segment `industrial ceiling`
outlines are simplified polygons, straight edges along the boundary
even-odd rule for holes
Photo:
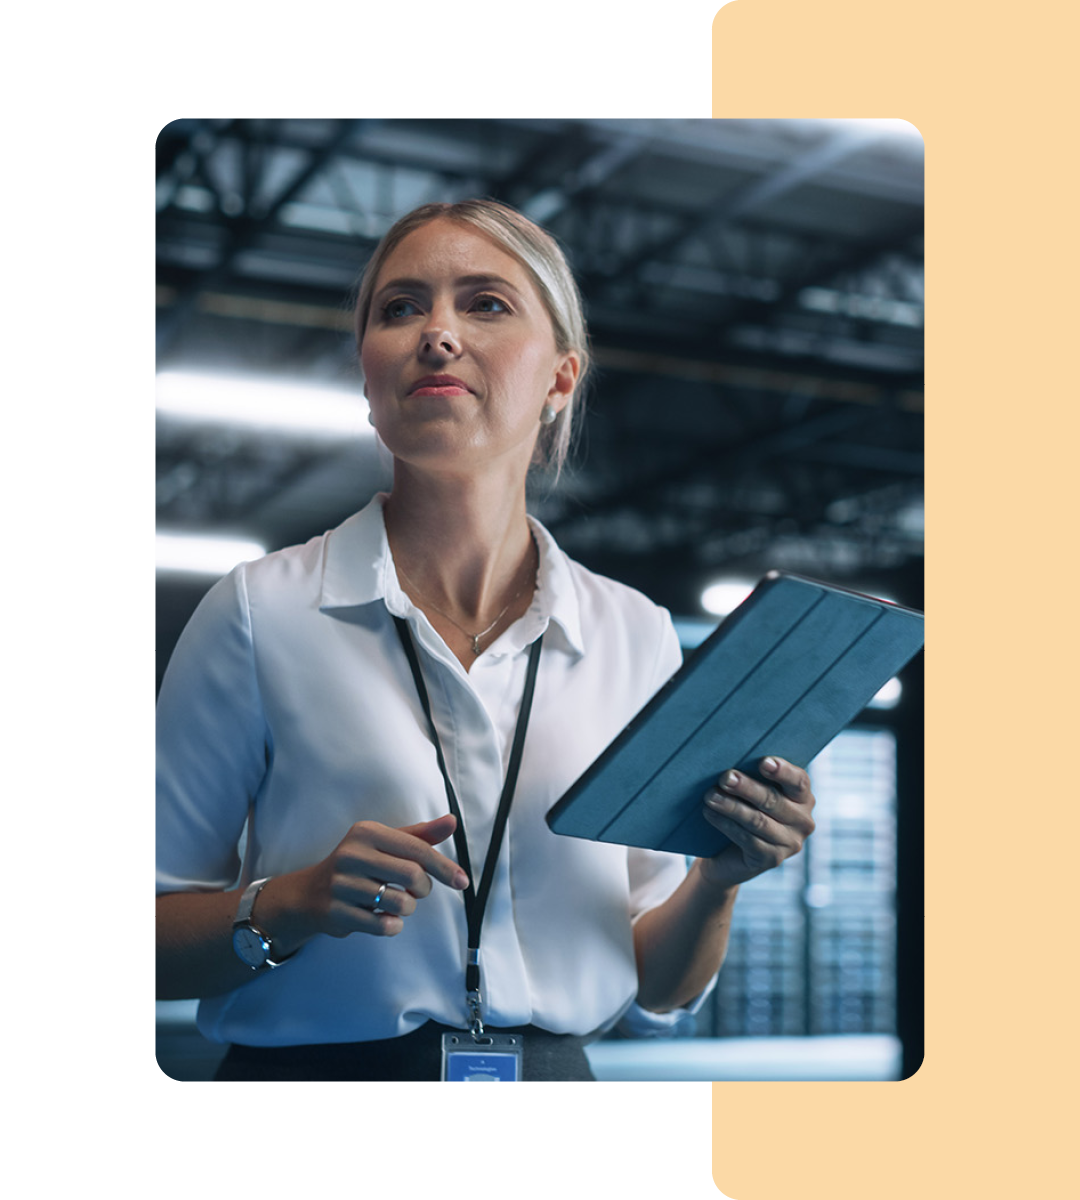
[[[555,488],[539,483],[530,506],[570,554],[589,567],[637,586],[678,615],[699,614],[703,586],[723,577],[755,578],[771,568],[785,568],[922,606],[923,506],[923,146],[911,127],[889,122],[669,120],[189,120],[168,124],[157,143],[158,368],[343,386],[363,392],[348,318],[352,288],[378,238],[400,214],[423,202],[489,195],[523,209],[559,237],[582,284],[598,370],[589,392],[585,433],[573,463]],[[389,483],[387,469],[369,435],[330,442],[173,419],[158,412],[158,529],[225,531],[258,539],[271,549],[306,539],[334,526]],[[163,573],[158,578],[159,673],[183,623],[211,580]]]

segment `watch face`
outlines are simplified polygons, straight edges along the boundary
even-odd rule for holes
[[[233,931],[233,943],[235,951],[242,961],[253,968],[261,966],[265,963],[270,951],[270,943],[251,926],[240,926]]]

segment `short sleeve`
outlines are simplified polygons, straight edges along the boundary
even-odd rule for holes
[[[199,605],[177,643],[162,682],[157,709],[157,891],[222,890],[234,884],[239,870],[238,844],[251,805],[266,771],[271,746],[257,684],[254,649],[243,567],[239,567],[216,584]]]

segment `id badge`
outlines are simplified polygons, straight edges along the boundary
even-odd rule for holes
[[[443,1033],[442,1038],[442,1081],[487,1082],[519,1082],[523,1076],[523,1036],[516,1034],[485,1034],[474,1040],[469,1033]]]

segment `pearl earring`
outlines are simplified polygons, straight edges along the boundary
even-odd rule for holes
[[[545,426],[549,426],[554,423],[557,418],[558,414],[557,410],[549,403],[545,403],[541,411],[540,418],[540,423]]]

